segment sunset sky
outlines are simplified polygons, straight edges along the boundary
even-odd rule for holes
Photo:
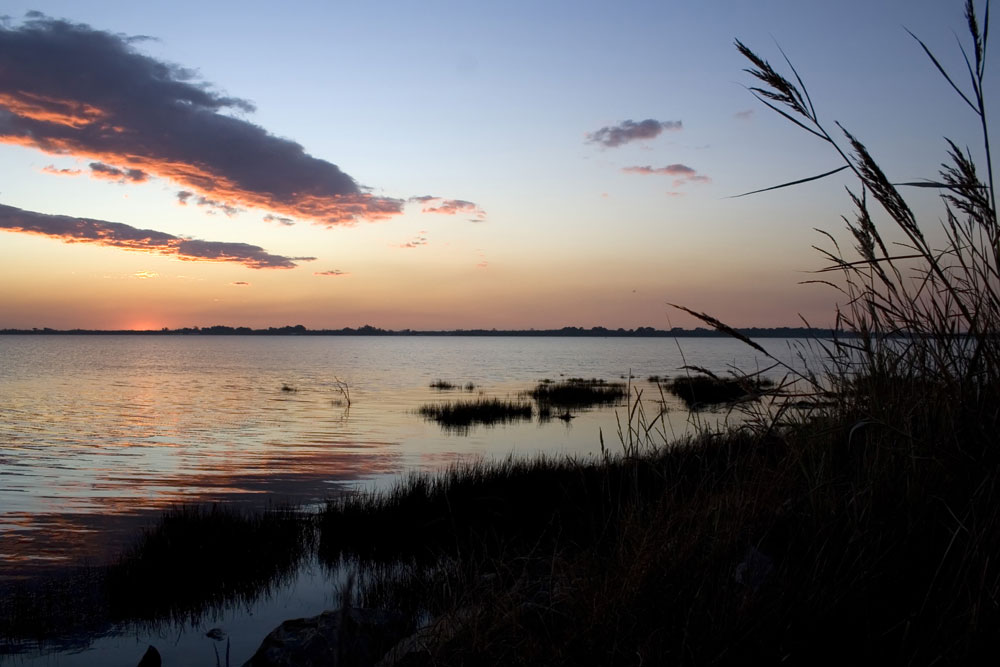
[[[947,85],[904,27],[921,37],[965,84],[956,33],[967,42],[961,2],[940,0],[633,2],[94,2],[4,2],[0,55],[0,328],[154,328],[216,325],[334,328],[367,324],[393,329],[693,326],[698,323],[665,305],[671,301],[711,313],[736,326],[798,326],[800,313],[817,327],[832,324],[833,289],[799,284],[824,262],[810,246],[824,241],[814,227],[839,233],[850,207],[844,175],[735,200],[729,196],[820,173],[841,165],[829,148],[756,102],[745,88],[753,83],[732,41],[738,38],[787,73],[778,46],[791,58],[830,130],[838,120],[867,145],[894,182],[935,177],[948,136],[981,158],[977,119]],[[925,225],[935,228],[944,211],[932,192],[913,195]]]

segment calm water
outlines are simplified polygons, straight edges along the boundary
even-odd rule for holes
[[[526,422],[472,430],[467,434],[449,433],[414,413],[422,404],[484,395],[513,398],[545,378],[594,377],[616,382],[632,372],[649,397],[656,391],[644,379],[651,374],[674,375],[684,363],[722,371],[734,366],[749,371],[769,365],[744,344],[724,338],[651,339],[606,338],[316,337],[0,336],[0,581],[49,566],[105,560],[157,511],[180,502],[318,502],[347,488],[385,485],[405,471],[435,469],[468,457],[530,456],[540,452],[584,457],[599,454],[601,431],[609,448],[618,447],[616,412],[625,415],[622,406],[578,412],[572,421]],[[286,604],[233,613],[270,620],[320,613],[331,601],[318,599],[292,610],[286,603],[310,597],[288,593],[296,587],[317,588],[296,580],[275,594]],[[679,403],[669,403],[665,422],[667,433],[684,434],[691,418]],[[793,359],[789,341],[768,339],[764,345],[779,358]],[[428,386],[437,378],[476,389],[440,392]],[[69,652],[47,656],[42,664],[78,664]],[[336,385],[337,378],[350,386],[351,407],[347,407]],[[121,664],[137,662],[134,637]],[[209,639],[201,652],[214,660]],[[252,635],[252,651],[263,635]],[[104,642],[130,642],[118,636]],[[234,654],[234,665],[248,658]]]

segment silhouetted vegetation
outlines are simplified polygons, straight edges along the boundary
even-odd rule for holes
[[[540,382],[535,388],[524,393],[524,395],[533,399],[540,405],[561,408],[583,408],[598,405],[614,404],[625,398],[625,385],[621,383],[610,383],[602,379],[571,378],[560,382]]]
[[[495,329],[419,330],[389,330],[369,325],[353,328],[312,330],[300,325],[255,329],[217,325],[209,327],[186,327],[177,329],[145,330],[86,330],[82,329],[60,330],[49,328],[17,329],[0,329],[1,335],[192,335],[313,336],[440,336],[501,337],[663,337],[675,338],[696,337],[720,337],[724,335],[713,329],[698,327],[691,329],[675,328],[664,330],[647,327],[608,329],[604,327],[565,327],[558,329],[499,330]],[[832,330],[803,327],[777,327],[773,328],[744,328],[739,330],[746,335],[755,338],[826,338],[832,335]]]
[[[457,388],[456,384],[440,379],[438,379],[433,382],[430,385],[431,388],[443,391],[452,390]]]
[[[204,615],[227,605],[252,603],[295,572],[302,559],[313,550],[313,520],[290,509],[254,511],[233,506],[216,505],[211,507],[185,506],[169,511],[111,566],[79,568],[42,580],[29,580],[5,585],[0,593],[0,656],[26,641],[45,642],[52,647],[86,646],[90,638],[114,629],[158,623],[195,623]]]
[[[682,399],[689,409],[697,409],[722,404],[751,400],[760,397],[763,391],[774,386],[774,382],[764,378],[735,377],[731,378],[721,378],[712,374],[701,374],[692,375],[680,375],[667,382],[662,383],[665,388],[678,397]]]
[[[994,661],[1000,638],[1000,458],[997,446],[1000,418],[1000,245],[983,92],[986,36],[969,1],[966,8],[972,47],[966,55],[971,90],[962,97],[983,122],[988,179],[981,182],[969,153],[952,144],[939,180],[918,183],[940,190],[945,207],[944,247],[932,247],[905,200],[858,139],[845,131],[846,149],[822,126],[796,72],[793,83],[740,43],[760,86],[751,89],[761,100],[833,147],[860,182],[848,231],[857,246],[848,255],[834,242],[824,280],[846,294],[833,336],[821,344],[826,366],[804,372],[773,360],[788,375],[774,401],[760,405],[740,430],[701,434],[689,442],[643,450],[647,425],[628,423],[624,456],[577,464],[553,462],[450,474],[436,482],[411,482],[392,497],[357,500],[362,506],[328,508],[325,521],[363,523],[353,511],[425,528],[428,550],[442,554],[433,567],[394,570],[391,586],[374,586],[364,601],[402,608],[424,608],[445,627],[411,664],[982,664]],[[764,388],[751,376],[712,384],[733,396]],[[763,345],[711,316],[684,309],[766,355]],[[377,558],[419,558],[419,549],[381,540]],[[886,238],[893,232],[904,236],[903,250]],[[703,401],[704,386],[689,386],[694,399]],[[405,515],[410,505],[421,508],[421,518]]]
[[[821,125],[797,74],[794,85],[741,43],[761,88],[751,88],[764,102],[832,146],[860,181],[860,191],[851,195],[857,215],[848,225],[855,252],[828,251],[830,283],[846,294],[835,333],[821,344],[826,366],[805,371],[774,361],[790,377],[773,389],[751,375],[689,388],[696,401],[706,392],[772,391],[774,401],[760,404],[740,429],[701,432],[682,442],[665,442],[630,396],[620,449],[590,460],[548,459],[469,464],[435,475],[412,475],[387,492],[331,499],[319,517],[319,553],[329,564],[357,560],[365,573],[355,603],[407,612],[415,619],[430,619],[429,631],[406,659],[405,665],[503,665],[992,664],[1000,641],[1000,409],[1000,226],[997,222],[989,144],[983,135],[989,182],[980,181],[970,156],[952,144],[939,182],[922,182],[940,189],[945,206],[945,246],[932,248],[906,202],[857,138],[846,133],[846,150]],[[985,123],[983,80],[986,36],[969,1],[965,7],[973,48],[967,59],[973,93],[962,96]],[[140,556],[122,570],[124,585],[135,586],[169,563]],[[770,357],[763,345],[713,317],[684,309]],[[901,256],[878,228],[887,221],[909,241]],[[425,417],[465,409],[458,403],[432,407]],[[210,534],[192,541],[223,548]],[[877,216],[868,208],[868,195],[881,207]],[[159,540],[142,547],[160,554]],[[213,590],[210,576],[199,583]]]
[[[418,412],[426,419],[435,421],[445,429],[460,432],[466,432],[473,426],[479,425],[488,426],[522,420],[530,420],[533,414],[531,404],[526,402],[506,400],[495,398],[480,398],[473,400],[461,400],[440,404],[428,404],[421,407]]]

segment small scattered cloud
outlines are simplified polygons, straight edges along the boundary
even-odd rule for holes
[[[747,109],[735,113],[734,117],[740,120],[750,120],[754,116],[755,110],[753,109]]]
[[[404,200],[374,195],[334,164],[308,154],[299,143],[269,133],[263,128],[232,114],[252,113],[255,107],[249,101],[221,93],[198,78],[195,71],[145,55],[137,49],[148,37],[132,37],[93,28],[86,24],[54,19],[37,12],[28,14],[21,23],[0,23],[0,143],[31,147],[48,153],[75,156],[121,172],[113,177],[135,183],[140,176],[166,178],[186,190],[233,208],[261,208],[280,216],[309,219],[326,226],[350,224],[362,219],[383,219],[402,213]],[[111,172],[100,166],[89,173],[107,177]]]
[[[91,162],[89,165],[92,177],[109,180],[113,180],[123,184],[128,182],[135,183],[140,183],[148,181],[149,177],[146,173],[139,169],[123,169],[100,162]]]
[[[250,287],[252,283],[245,281],[235,281],[231,283],[230,284],[230,285],[240,287]]]
[[[207,198],[207,197],[185,190],[181,190],[176,193],[179,205],[186,206],[190,202],[197,206],[207,208],[207,213],[213,214],[217,211],[224,213],[228,217],[232,217],[245,211],[245,210],[224,202]]]
[[[587,143],[593,143],[611,148],[620,146],[633,141],[651,139],[655,138],[665,131],[677,131],[683,128],[682,121],[678,120],[659,121],[654,119],[648,119],[638,122],[626,120],[617,125],[604,127],[594,132],[587,133]]]
[[[410,241],[400,245],[399,247],[404,248],[414,248],[428,244],[428,238],[423,234],[426,234],[426,231],[420,231],[416,237]]]
[[[448,215],[466,214],[474,216],[468,221],[473,222],[483,222],[486,217],[486,212],[473,202],[459,199],[446,199],[434,196],[424,195],[409,198],[409,202],[422,204],[421,212]]]
[[[159,275],[157,272],[147,271],[140,271],[133,274],[132,273],[133,277],[144,280],[149,279],[153,279],[159,277]]]
[[[664,167],[656,168],[649,166],[637,166],[625,167],[621,170],[626,173],[647,175],[660,174],[664,174],[689,177],[697,173],[693,168],[680,164],[673,164]]]
[[[290,218],[286,217],[277,216],[270,214],[268,214],[263,217],[264,221],[269,222],[273,222],[283,226],[293,226],[296,224],[294,220]]]
[[[55,175],[66,176],[79,176],[83,171],[79,169],[61,168],[63,169],[57,168],[53,165],[47,165],[41,169],[42,172]]]
[[[314,275],[318,276],[331,277],[336,277],[349,275],[349,273],[338,269],[334,269],[332,270],[314,272]]]
[[[61,215],[53,215],[30,211],[0,204],[0,230],[46,236],[68,243],[84,243],[176,257],[181,260],[197,261],[234,262],[255,269],[280,268],[294,268],[298,262],[315,260],[315,257],[287,257],[268,253],[261,247],[244,243],[207,241],[176,236],[154,230],[140,229],[121,223]]]
[[[711,182],[710,177],[698,173],[695,169],[683,164],[672,164],[664,167],[655,168],[650,166],[636,166],[624,167],[622,171],[629,174],[652,175],[667,175],[676,177],[672,184],[676,187],[689,183],[707,183]]]

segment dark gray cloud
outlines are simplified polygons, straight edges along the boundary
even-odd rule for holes
[[[348,273],[338,269],[333,269],[333,270],[314,272],[314,275],[319,276],[324,276],[335,277],[339,276],[350,275]]]
[[[279,224],[283,226],[293,226],[296,224],[294,220],[290,218],[280,216],[276,216],[271,214],[268,214],[263,217],[263,221],[269,222],[273,222]]]
[[[174,256],[182,260],[235,262],[254,269],[277,268],[294,268],[298,262],[314,260],[314,257],[286,257],[268,253],[258,246],[243,243],[206,241],[180,237],[154,230],[140,229],[121,223],[60,215],[54,215],[34,212],[0,204],[0,230],[40,235],[58,239],[68,243],[85,243]]]
[[[210,199],[202,195],[198,195],[190,191],[182,190],[175,193],[179,204],[183,206],[193,203],[198,206],[208,208],[208,213],[213,215],[216,211],[220,211],[229,217],[231,217],[246,210],[224,202]]]
[[[743,110],[735,113],[734,117],[741,120],[748,120],[752,118],[754,114],[754,109]]]
[[[98,178],[103,178],[118,181],[122,183],[129,182],[138,183],[147,181],[149,177],[146,173],[138,169],[122,169],[99,162],[91,162],[89,165],[92,175]]]
[[[127,180],[140,173],[169,179],[207,199],[231,206],[262,208],[283,216],[312,219],[328,226],[387,217],[402,212],[403,200],[374,196],[333,164],[307,154],[299,143],[272,135],[260,127],[226,113],[254,111],[251,102],[219,93],[188,69],[143,55],[133,45],[146,39],[123,36],[31,12],[20,25],[0,25],[0,142],[28,146],[52,153],[74,155],[122,172]],[[109,173],[99,168],[93,174]]]
[[[648,119],[638,122],[626,120],[615,126],[607,126],[586,135],[588,143],[594,143],[609,147],[616,147],[635,140],[652,139],[658,136],[665,130],[679,130],[683,128],[682,121],[660,121],[652,119]]]

